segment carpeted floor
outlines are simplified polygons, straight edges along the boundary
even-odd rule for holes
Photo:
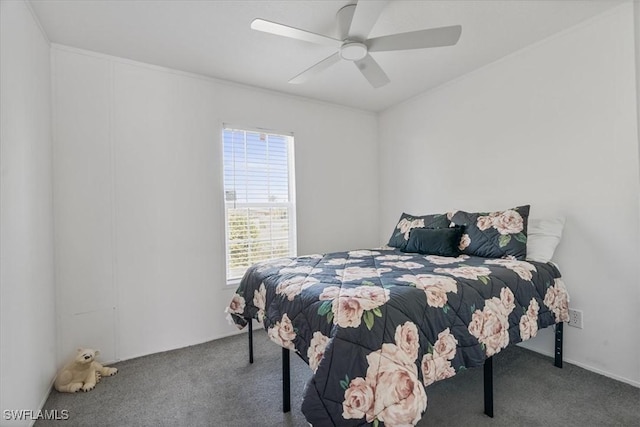
[[[296,355],[291,355],[291,377],[292,411],[284,415],[281,411],[281,348],[270,342],[263,330],[255,333],[255,361],[253,365],[248,364],[247,337],[243,334],[181,349],[125,361],[112,365],[120,370],[116,376],[103,379],[91,392],[71,394],[52,391],[43,409],[69,410],[69,419],[62,421],[38,421],[34,426],[198,426],[243,427],[266,426],[308,426],[300,410],[304,386],[312,372]],[[640,426],[640,389],[607,378],[566,363],[563,369],[555,368],[551,359],[518,347],[511,347],[494,356],[494,419],[483,415],[482,368],[471,369],[427,388],[428,408],[419,426]]]

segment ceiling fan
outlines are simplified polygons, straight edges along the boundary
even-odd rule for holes
[[[251,28],[255,30],[326,46],[335,47],[337,51],[294,77],[288,82],[295,84],[303,83],[338,62],[344,60],[353,62],[373,87],[378,88],[390,82],[389,78],[372,56],[370,52],[377,52],[426,48],[456,45],[463,29],[460,25],[441,27],[395,34],[372,38],[367,38],[382,11],[389,1],[375,0],[360,0],[359,2],[345,6],[338,11],[337,17],[340,39],[331,37],[263,19],[254,19],[251,23]]]

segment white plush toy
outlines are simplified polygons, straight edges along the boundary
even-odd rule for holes
[[[112,376],[116,374],[118,370],[116,368],[104,367],[94,359],[100,354],[98,350],[78,348],[76,357],[59,371],[54,384],[56,390],[60,392],[68,392],[72,393],[81,390],[85,392],[92,390],[103,376]]]

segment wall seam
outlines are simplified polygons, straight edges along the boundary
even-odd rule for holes
[[[376,173],[377,199],[377,215],[376,224],[377,240],[380,247],[384,246],[387,243],[382,236],[382,208],[383,204],[382,197],[382,173]],[[375,117],[375,123],[376,131],[375,129],[376,143],[376,156],[377,170],[382,171],[382,139],[380,133],[380,126],[381,114],[377,113]]]
[[[633,15],[634,39],[635,68],[636,98],[636,128],[638,163],[640,165],[640,0],[635,0],[633,3]],[[637,276],[635,301],[636,305],[640,303],[640,282],[640,265],[637,268]],[[640,370],[640,362],[638,362],[636,369]],[[640,166],[639,168],[638,178],[640,181]],[[636,387],[640,387],[640,383],[635,383]],[[640,224],[640,216],[638,220]]]
[[[117,273],[118,269],[117,244],[117,225],[116,186],[116,154],[114,132],[115,84],[114,80],[115,68],[115,63],[109,60],[109,95],[108,100],[109,104],[108,109],[108,137],[110,153],[110,161],[111,183],[110,193],[111,215],[111,257],[113,304],[112,310],[113,318],[113,333],[114,357],[116,361],[120,359],[119,337],[120,329],[119,298]]]
[[[635,63],[636,85],[636,103],[637,125],[638,147],[638,159],[640,164],[640,0],[635,0],[633,3],[633,12],[634,42]],[[640,180],[640,173],[639,178]]]
[[[56,335],[55,339],[56,347],[56,363],[59,368],[64,358],[62,356],[61,337],[62,337],[59,307],[61,298],[60,283],[59,275],[60,276],[57,247],[58,243],[56,205],[56,188],[55,184],[57,148],[58,133],[57,117],[55,105],[58,97],[57,84],[57,68],[56,55],[54,51],[50,48],[50,63],[51,68],[50,72],[51,86],[51,109],[50,113],[51,119],[51,134],[52,154],[51,158],[52,164],[52,177],[51,181],[52,191],[52,212],[54,269],[54,294],[55,298],[54,302],[55,326]]]

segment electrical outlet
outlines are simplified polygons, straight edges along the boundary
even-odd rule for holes
[[[569,320],[568,325],[571,326],[582,329],[583,327],[583,311],[574,309],[569,309]]]

